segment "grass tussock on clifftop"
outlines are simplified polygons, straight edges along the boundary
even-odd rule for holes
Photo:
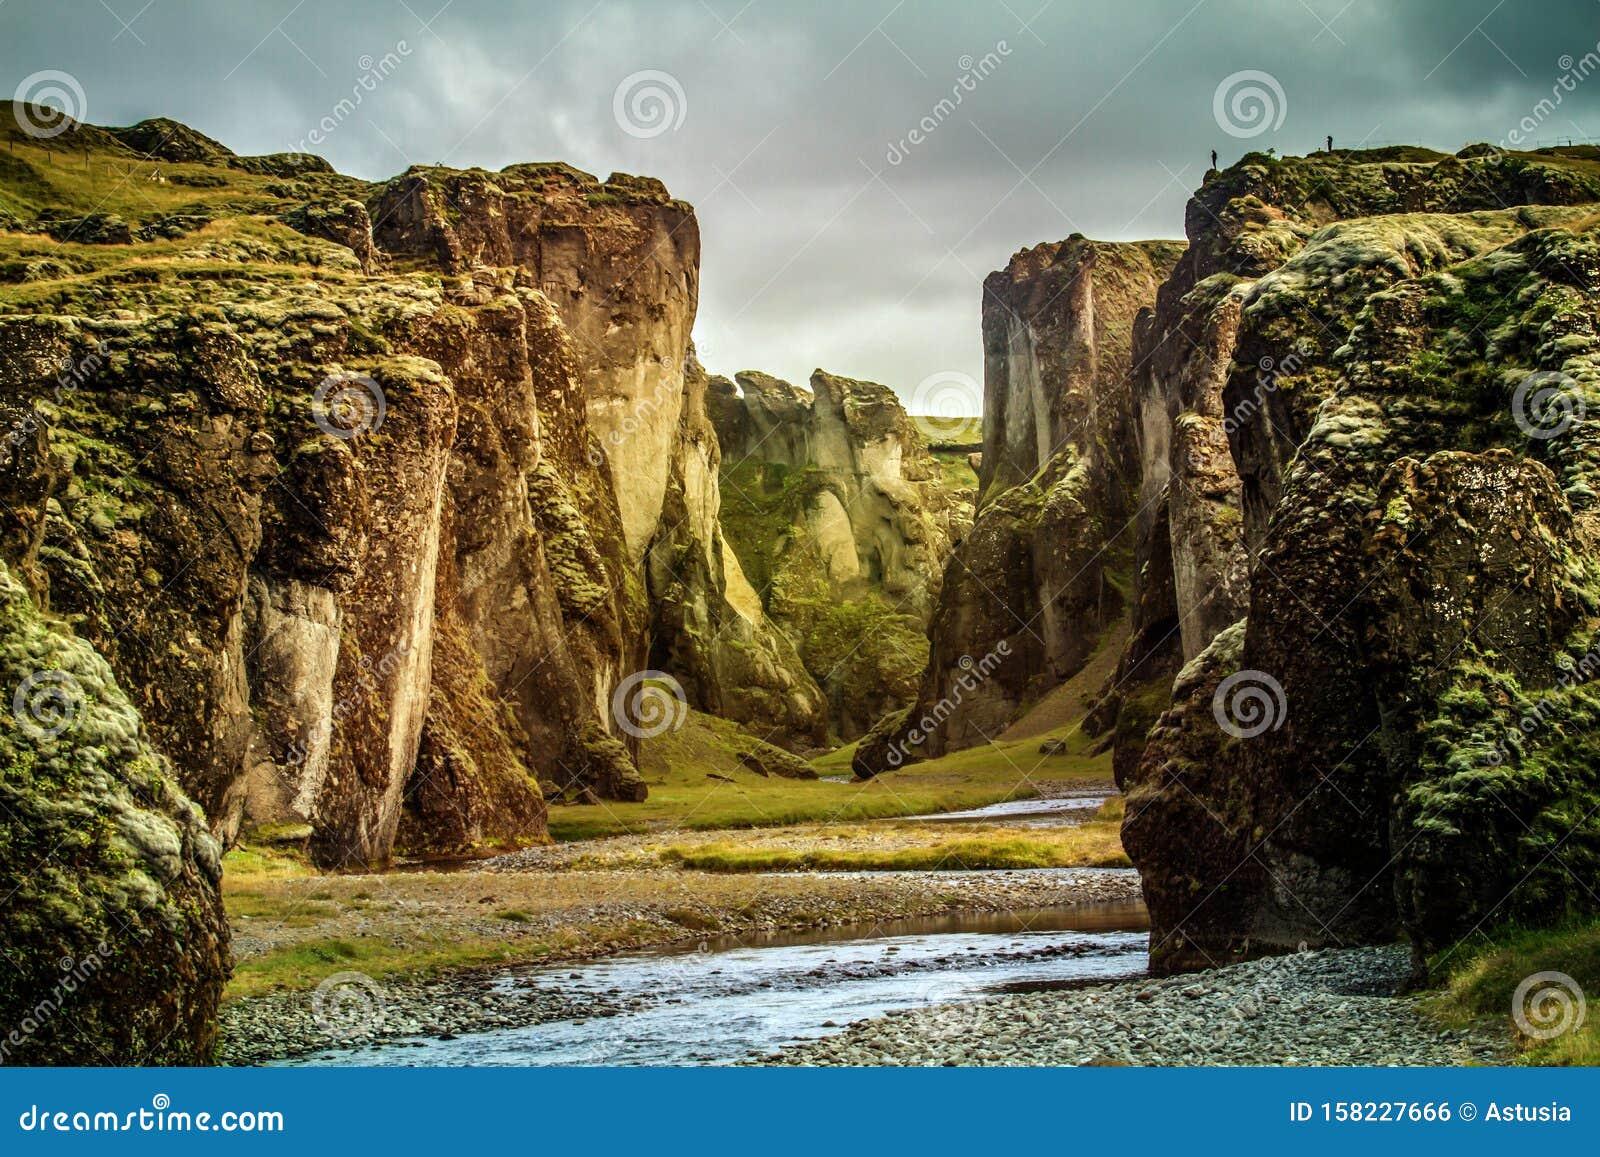
[[[1456,1026],[1495,1019],[1512,1034],[1520,1063],[1543,1066],[1600,1066],[1600,1009],[1588,1006],[1600,998],[1600,922],[1581,922],[1550,930],[1502,929],[1476,951],[1461,950],[1435,958],[1433,967],[1444,983],[1444,990],[1429,1003],[1431,1012],[1445,1022]],[[1522,1024],[1518,1024],[1514,1002],[1520,985],[1540,973],[1560,973],[1578,987],[1564,1002],[1553,994],[1567,985],[1552,977],[1551,997],[1541,1003],[1538,986],[1522,1001]],[[1547,1039],[1543,1035],[1558,1028],[1564,1029]]]

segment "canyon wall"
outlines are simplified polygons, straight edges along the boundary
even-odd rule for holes
[[[1130,378],[1135,321],[1183,250],[1178,243],[1107,244],[1076,237],[1022,251],[984,284],[985,418],[979,501],[975,522],[946,564],[940,599],[930,621],[930,659],[913,703],[882,719],[857,750],[856,774],[869,775],[998,736],[1033,699],[1078,672],[1111,626],[1123,617],[1135,534],[1130,520],[1138,479],[1136,463],[1124,449],[1134,438]]]
[[[970,517],[970,494],[952,483],[894,392],[887,386],[840,377],[817,369],[806,390],[754,370],[712,382],[711,409],[722,454],[723,527],[769,618],[792,640],[802,664],[826,695],[827,721],[836,742],[857,738],[882,715],[909,702],[926,659],[925,629],[937,601],[944,559]]]
[[[170,121],[112,131],[76,125],[72,142],[116,171],[135,145],[161,162],[160,183],[123,208],[148,217],[71,216],[77,188],[55,188],[23,135],[0,195],[17,239],[3,273],[18,289],[0,323],[0,397],[13,417],[0,474],[0,552],[41,609],[68,622],[103,653],[218,837],[305,840],[319,863],[340,867],[543,838],[546,797],[643,799],[626,693],[655,663],[678,675],[689,700],[806,747],[823,735],[826,701],[762,611],[719,530],[718,454],[690,341],[698,290],[698,233],[692,210],[653,180],[616,175],[604,182],[562,165],[517,165],[497,173],[418,168],[377,187],[339,175],[313,157],[241,157]]]

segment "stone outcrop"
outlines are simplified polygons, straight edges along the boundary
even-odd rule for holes
[[[6,1065],[194,1064],[210,1062],[215,1042],[217,1006],[228,970],[228,927],[220,897],[221,849],[207,829],[205,818],[176,785],[171,765],[144,737],[139,717],[103,657],[63,625],[41,616],[24,586],[0,563],[0,681],[8,703],[0,724],[0,916],[9,975],[0,989],[0,1018],[9,1027],[0,1049]]]
[[[1118,765],[1130,797],[1123,838],[1142,875],[1153,921],[1152,966],[1161,972],[1298,946],[1384,939],[1404,930],[1424,953],[1481,924],[1516,918],[1548,920],[1593,903],[1545,853],[1562,840],[1567,864],[1600,850],[1582,801],[1600,799],[1592,759],[1585,663],[1595,626],[1591,434],[1581,416],[1595,397],[1597,179],[1559,153],[1502,157],[1471,149],[1458,158],[1412,150],[1277,160],[1256,155],[1209,179],[1189,207],[1189,248],[1139,332],[1136,384],[1144,494],[1157,514],[1143,528],[1135,640],[1100,717],[1117,719]],[[1146,736],[1164,672],[1179,667],[1169,708]],[[1579,416],[1552,438],[1545,403]],[[1134,703],[1135,669],[1157,672]]]
[[[941,597],[930,624],[930,659],[912,709],[885,721],[857,748],[856,774],[868,775],[995,737],[1037,696],[1076,673],[1100,643],[1102,633],[1126,613],[1124,596],[1134,536],[1129,514],[1139,478],[1124,448],[1133,438],[1130,380],[1135,321],[1183,250],[1178,243],[1104,244],[1078,237],[1022,251],[984,283],[985,411],[979,506],[974,524],[946,564]]]
[[[714,381],[710,408],[722,450],[721,473],[725,530],[769,617],[791,637],[805,668],[824,690],[833,734],[846,741],[860,735],[885,712],[900,708],[912,698],[927,649],[922,633],[937,601],[942,563],[969,516],[968,495],[946,483],[942,468],[892,389],[818,371],[811,376],[809,391],[753,370]]]
[[[764,615],[718,529],[717,450],[689,341],[698,297],[698,233],[692,210],[653,180],[616,175],[604,182],[562,165],[517,165],[498,173],[419,168],[374,187],[293,158],[244,158],[166,121],[115,133],[77,125],[73,139],[118,173],[139,153],[162,157],[161,181],[195,199],[183,215],[125,220],[88,265],[30,261],[2,267],[28,284],[0,324],[0,392],[12,429],[0,474],[5,559],[38,600],[100,649],[135,699],[153,739],[224,841],[249,832],[304,836],[319,863],[342,866],[544,838],[545,793],[641,800],[634,739],[615,714],[613,692],[653,662],[680,679],[691,699],[799,748],[821,739],[824,698]],[[105,225],[37,197],[43,176],[4,190],[23,231],[82,238]],[[11,177],[34,171],[22,135]],[[137,271],[161,243],[160,272]]]

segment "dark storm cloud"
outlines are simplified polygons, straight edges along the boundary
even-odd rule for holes
[[[922,2],[874,0],[804,6],[772,0],[511,3],[507,0],[271,0],[201,3],[196,0],[0,0],[0,61],[6,90],[40,69],[62,69],[82,83],[90,120],[103,124],[172,115],[247,153],[313,146],[345,171],[377,179],[419,162],[498,167],[520,160],[564,159],[603,176],[614,169],[656,175],[699,208],[705,253],[699,341],[713,370],[759,367],[799,380],[815,365],[888,382],[909,395],[924,377],[948,370],[979,377],[978,284],[1021,246],[1080,232],[1111,239],[1181,235],[1183,205],[1216,147],[1226,162],[1251,147],[1305,152],[1331,133],[1338,145],[1410,140],[1452,150],[1471,140],[1503,140],[1563,75],[1562,56],[1580,59],[1600,40],[1600,4],[1480,0],[1256,0]],[[1249,139],[1224,132],[1212,112],[1223,79],[1247,71],[1269,75],[1269,129]],[[1600,136],[1600,77],[1589,78],[1539,119],[1537,139]],[[649,71],[662,95],[667,128],[642,120],[630,135],[614,115],[614,94],[625,77]]]

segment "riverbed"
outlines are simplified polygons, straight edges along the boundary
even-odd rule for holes
[[[490,989],[500,1000],[556,1001],[568,1014],[539,1023],[461,1034],[401,1036],[378,1043],[318,1052],[297,1062],[312,1065],[515,1065],[714,1065],[740,1062],[841,1031],[853,1022],[949,1003],[983,1002],[1007,993],[1044,990],[1142,974],[1146,966],[1147,916],[1138,901],[995,913],[962,913],[800,933],[715,937],[675,950],[624,954],[572,967],[564,964],[495,978]]]

